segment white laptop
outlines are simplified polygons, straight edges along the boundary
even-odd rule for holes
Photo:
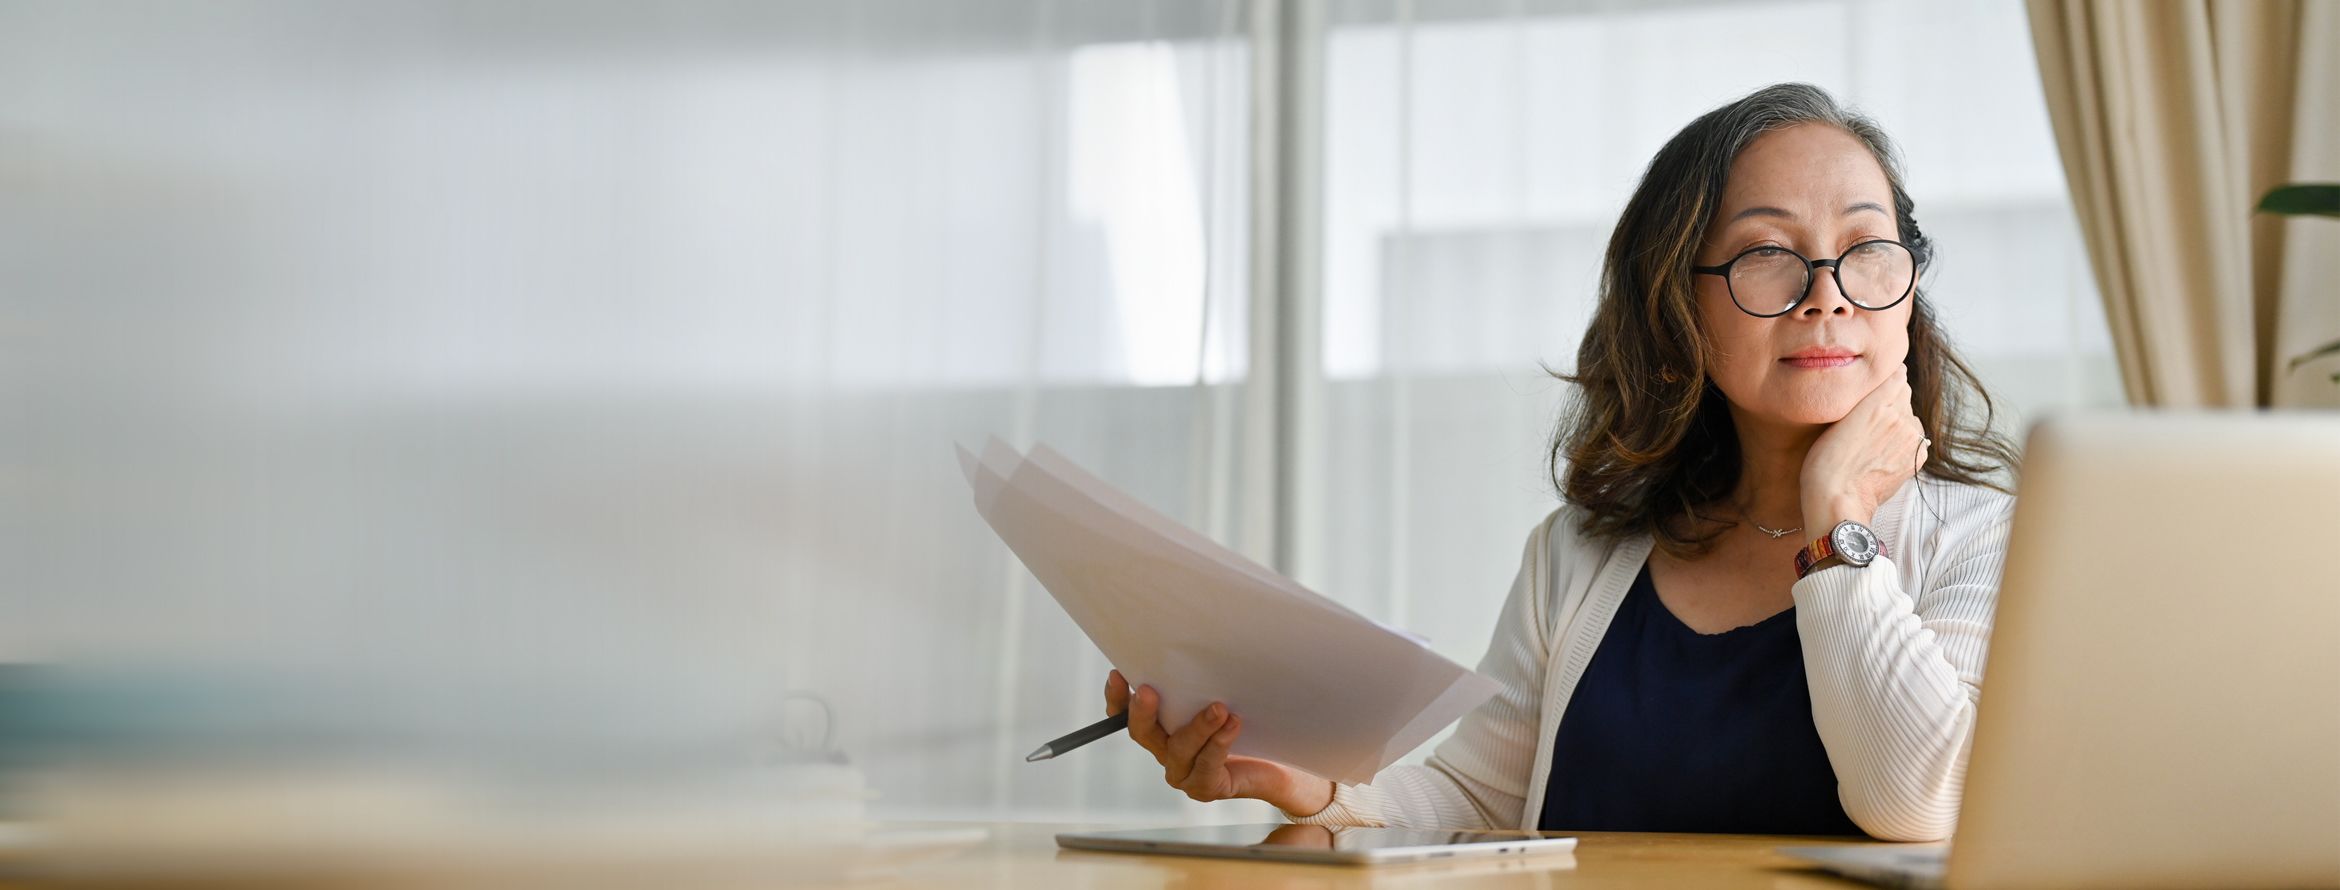
[[[1895,886],[1968,888],[2063,887],[2340,886],[2340,413],[2136,414],[2061,417],[2035,426],[2029,437],[1956,838],[1951,845],[1784,849],[1839,873]]]

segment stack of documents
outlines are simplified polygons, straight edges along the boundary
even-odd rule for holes
[[[1172,731],[1212,701],[1223,701],[1245,724],[1231,753],[1275,760],[1348,784],[1362,783],[1494,694],[1499,684],[1437,654],[1417,641],[1364,617],[1150,509],[1040,444],[1023,456],[995,438],[980,457],[958,449],[979,513],[1105,655],[1134,684],[1152,685],[1161,695],[1161,721]]]

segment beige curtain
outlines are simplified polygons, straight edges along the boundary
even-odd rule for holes
[[[2255,215],[2252,208],[2269,188],[2287,182],[2340,180],[2340,0],[2157,0],[2109,2],[2031,0],[2029,8],[2046,97],[2131,403],[2157,406],[2340,405],[2340,387],[2330,380],[2340,361],[2330,358],[2290,371],[2288,358],[2340,336],[2340,220]]]

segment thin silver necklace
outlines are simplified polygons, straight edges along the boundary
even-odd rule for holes
[[[1733,507],[1738,510],[1742,518],[1759,531],[1767,535],[1772,539],[1776,540],[1800,531],[1800,527],[1781,529],[1773,529],[1754,522],[1748,515],[1747,510],[1734,502]]]
[[[1747,516],[1747,511],[1743,508],[1739,508],[1742,518],[1746,519],[1755,529],[1767,535],[1772,539],[1776,540],[1800,531],[1800,527],[1781,529],[1773,529],[1754,522],[1751,518]]]

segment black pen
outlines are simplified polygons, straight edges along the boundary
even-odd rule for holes
[[[1122,713],[1112,716],[1049,742],[1027,756],[1026,763],[1049,759],[1110,735],[1121,732],[1129,726],[1126,708]]]

